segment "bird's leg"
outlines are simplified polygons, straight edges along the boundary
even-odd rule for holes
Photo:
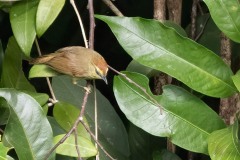
[[[77,83],[77,78],[73,77],[72,82],[73,84],[78,86],[84,89],[86,92],[91,93],[91,88],[89,87],[82,86]]]

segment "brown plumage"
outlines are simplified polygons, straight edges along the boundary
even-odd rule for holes
[[[55,70],[61,73],[69,75],[73,77],[79,78],[90,79],[102,79],[107,83],[106,75],[107,75],[108,70],[108,66],[105,60],[100,54],[93,50],[86,48],[78,46],[73,46],[69,47],[66,47],[58,50],[53,53],[39,57],[30,61],[30,64],[45,64],[49,66]]]

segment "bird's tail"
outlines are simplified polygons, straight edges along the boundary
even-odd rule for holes
[[[41,57],[31,59],[29,60],[29,64],[44,64],[49,61],[54,57],[49,55],[45,55],[43,56],[39,56]]]

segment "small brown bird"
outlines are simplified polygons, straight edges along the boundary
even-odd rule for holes
[[[77,46],[73,46],[69,47],[62,48],[52,53],[39,57],[30,61],[30,64],[45,64],[49,66],[53,69],[61,73],[72,76],[73,78],[94,79],[103,79],[107,85],[107,80],[106,78],[108,70],[108,65],[105,60],[100,54],[95,51],[94,50],[83,47]]]

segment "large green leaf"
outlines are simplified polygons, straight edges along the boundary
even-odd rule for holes
[[[53,112],[54,117],[60,126],[67,132],[71,129],[78,117],[81,111],[72,105],[68,103],[64,102],[59,102],[55,104]],[[77,132],[79,136],[81,136],[87,139],[91,139],[89,134],[81,123],[80,123],[77,128]],[[85,121],[85,123],[87,123],[86,119],[84,119]]]
[[[157,151],[156,150],[153,154],[153,160],[181,160],[177,155],[167,150],[162,150],[161,152]]]
[[[2,70],[3,61],[4,57],[4,53],[1,41],[0,39],[0,78],[1,80]],[[0,83],[0,85],[1,85],[1,84]]]
[[[36,26],[37,34],[40,38],[49,27],[53,22],[58,15],[62,9],[64,5],[65,1],[66,0],[40,0],[40,2],[38,6],[36,20]]]
[[[9,143],[13,146],[17,154],[19,159],[26,160],[35,160],[37,159],[42,160],[53,146],[53,141],[52,130],[50,124],[45,116],[41,107],[33,98],[26,94],[12,89],[0,89],[0,97],[5,98],[9,105],[10,114],[9,117],[8,122],[4,131],[4,137],[7,141]],[[49,158],[53,160],[53,157]]]
[[[40,64],[41,65],[33,65],[30,70],[29,73],[29,78],[44,77],[53,77],[61,74],[56,71],[50,68],[49,66]]]
[[[7,160],[7,152],[11,149],[6,147],[5,147],[1,141],[0,142],[0,160]],[[1,139],[1,134],[0,136],[0,141]]]
[[[35,24],[35,20],[38,2],[38,0],[27,0],[19,2],[18,2],[13,5],[10,11],[10,20],[13,32],[14,35],[20,47],[26,56],[30,57],[30,53],[32,46],[33,43],[36,36]]]
[[[206,48],[188,38],[182,37],[174,30],[165,26],[158,21],[139,18],[115,17],[99,16],[95,16],[107,23],[122,46],[133,59],[146,66],[154,69],[162,71],[181,81],[195,90],[204,94],[215,97],[226,97],[231,95],[237,91],[231,80],[232,72],[228,66],[215,54]]]
[[[22,70],[22,53],[14,37],[11,37],[9,40],[6,51],[3,63],[3,68],[1,80],[1,85],[6,88],[15,88],[21,90],[35,91],[34,87],[32,86],[26,78]]]
[[[9,107],[5,99],[1,97],[0,100],[0,126],[3,125],[7,124],[10,112],[9,109]]]
[[[117,101],[121,109],[129,120],[136,125],[151,134],[163,137],[169,137],[173,143],[188,150],[207,154],[207,139],[211,132],[225,127],[224,123],[217,114],[202,101],[181,88],[172,85],[164,86],[162,96],[155,96],[149,91],[148,80],[145,76],[135,73],[123,72],[132,80],[146,90],[146,93],[120,76],[116,76],[114,79],[114,93]],[[162,115],[161,113],[161,109],[162,107]]]
[[[209,137],[209,153],[212,160],[239,160],[240,158],[240,145],[238,137],[239,127],[237,120],[235,123],[227,128],[213,132]]]
[[[240,16],[239,18],[240,12],[240,7],[239,0],[204,0],[204,1],[207,5],[210,11],[210,13],[214,21],[221,31],[225,33],[228,37],[234,41],[239,42],[240,42]]]
[[[76,149],[75,143],[75,139],[74,135],[71,135],[71,136],[67,138],[67,140],[62,143],[56,150],[57,153],[63,155],[67,155],[73,157],[78,157],[78,155]],[[91,157],[96,155],[97,153],[97,151],[95,147],[90,140],[80,136],[77,137],[78,141],[78,145],[80,152],[81,157]],[[55,143],[59,142],[65,135],[59,135],[55,137],[54,138]]]
[[[238,90],[239,92],[240,90],[240,70],[238,71],[237,72],[233,77],[232,75],[232,78],[234,83]]]
[[[128,137],[124,126],[120,118],[117,114],[108,100],[97,90],[98,115],[98,125],[99,141],[104,147],[114,158],[121,159],[125,159],[127,160],[130,153],[128,143]],[[80,107],[84,96],[84,89],[81,87],[72,84],[72,79],[67,76],[57,76],[59,77],[54,77],[52,82],[54,91],[58,100],[67,102],[76,106]],[[85,116],[87,120],[92,131],[94,130],[95,123],[94,122],[94,96],[92,91],[88,98],[86,107],[85,112]],[[108,160],[105,154],[100,150],[100,160]],[[85,86],[85,81],[79,81],[78,85]]]

